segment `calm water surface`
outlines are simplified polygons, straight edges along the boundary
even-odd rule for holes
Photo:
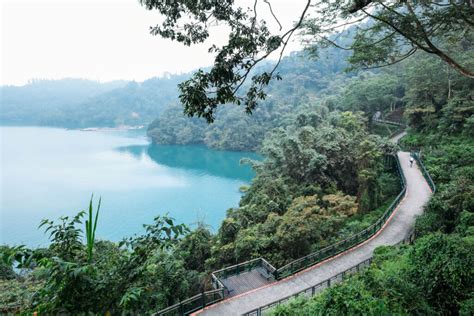
[[[203,220],[215,230],[223,218],[228,208],[237,206],[241,195],[238,190],[241,185],[249,183],[254,175],[249,166],[242,166],[238,163],[242,157],[257,159],[256,154],[214,151],[201,146],[166,146],[150,145],[143,132],[87,132],[35,127],[0,127],[1,138],[0,244],[25,244],[29,246],[45,245],[47,238],[37,227],[42,218],[54,219],[64,215],[71,215],[86,207],[92,192],[103,200],[97,235],[103,239],[118,240],[142,231],[142,224],[151,222],[156,215],[168,213],[178,221],[190,224]]]

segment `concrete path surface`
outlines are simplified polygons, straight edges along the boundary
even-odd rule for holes
[[[425,203],[429,200],[432,193],[422,174],[416,165],[410,168],[409,164],[410,154],[406,152],[398,152],[398,156],[407,181],[407,190],[406,195],[387,223],[377,234],[367,241],[347,251],[287,278],[225,300],[195,313],[201,315],[240,315],[298,292],[321,282],[371,257],[375,248],[382,245],[393,245],[398,243],[408,236],[414,224],[416,216],[421,214]],[[392,140],[397,141],[401,134]]]

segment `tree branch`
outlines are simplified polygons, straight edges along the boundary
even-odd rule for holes
[[[396,33],[395,31],[376,41],[365,45],[357,47],[359,48],[367,48],[378,44],[395,35]],[[340,49],[347,50],[352,50],[354,49],[353,46],[348,47],[344,47],[340,45],[326,37],[319,35],[321,38],[328,42],[332,45]]]
[[[368,67],[363,67],[365,70],[376,69],[385,67],[393,65],[402,61],[406,59],[412,55],[416,52],[418,48],[415,46],[409,51],[405,54],[401,56],[398,57],[398,59],[392,62],[381,65],[374,66]]]
[[[283,57],[284,52],[290,39],[295,31],[300,28],[308,10],[311,4],[311,0],[307,0],[306,5],[298,21],[295,26],[280,37],[283,41],[283,46],[280,52],[279,58],[275,66],[270,73],[270,76],[272,76],[280,64]],[[242,79],[233,91],[235,95],[247,79],[250,72],[255,66],[257,64],[266,58],[278,49],[278,46],[253,62],[253,63],[246,71],[242,77]]]
[[[364,13],[372,18],[385,24],[389,26],[393,29],[398,33],[405,37],[415,44],[421,49],[429,53],[435,53],[431,49],[425,46],[424,46],[411,36],[405,32],[404,32],[399,28],[392,23],[375,15],[369,14],[366,10],[362,9],[360,10],[364,12]]]
[[[271,5],[269,1],[270,0],[264,0],[264,1],[269,7],[269,11],[270,9],[271,14],[278,24],[281,32],[282,29],[282,26],[279,20],[274,13]]]

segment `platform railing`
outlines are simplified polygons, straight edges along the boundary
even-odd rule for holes
[[[212,277],[219,280],[228,278],[232,276],[238,275],[242,273],[247,272],[254,270],[258,268],[262,268],[263,272],[267,275],[264,277],[269,278],[273,275],[276,268],[274,267],[263,258],[259,258],[251,260],[245,262],[224,268],[213,272]]]
[[[221,288],[215,290],[207,291],[200,294],[194,296],[183,301],[168,307],[152,315],[155,316],[175,316],[188,315],[207,306],[211,305],[218,302],[222,300],[226,297],[225,288]]]

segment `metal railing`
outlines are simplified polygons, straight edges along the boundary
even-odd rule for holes
[[[341,282],[348,277],[365,269],[369,267],[373,259],[373,257],[365,260],[352,267],[341,272],[336,275],[317,284],[291,295],[278,300],[266,305],[260,307],[249,312],[243,314],[243,316],[261,316],[266,314],[279,305],[287,303],[291,300],[301,297],[309,298],[319,293],[325,289],[330,287]],[[408,244],[413,242],[415,237],[414,231],[412,230],[405,239],[397,244]]]
[[[372,257],[366,260],[322,282],[291,295],[258,308],[244,314],[244,316],[259,316],[264,315],[279,305],[287,303],[291,300],[301,297],[305,297],[307,298],[311,297],[325,289],[331,286],[341,282],[350,275],[358,272],[365,268],[369,267],[372,261]]]
[[[173,316],[188,315],[207,306],[211,305],[218,302],[222,300],[226,297],[225,288],[217,289],[215,290],[207,291],[187,299],[174,305],[168,307],[152,315],[155,316]]]
[[[421,170],[424,177],[431,189],[434,194],[436,191],[436,186],[430,175],[422,161],[421,157],[419,152],[412,152],[411,155],[416,160],[418,165],[419,165]]]
[[[217,280],[221,279],[225,279],[232,276],[238,275],[242,273],[251,271],[257,268],[261,268],[265,273],[264,277],[268,278],[272,277],[276,269],[275,267],[274,267],[263,258],[259,258],[248,261],[235,265],[224,268],[220,270],[215,271],[212,273],[212,277],[217,279]]]

